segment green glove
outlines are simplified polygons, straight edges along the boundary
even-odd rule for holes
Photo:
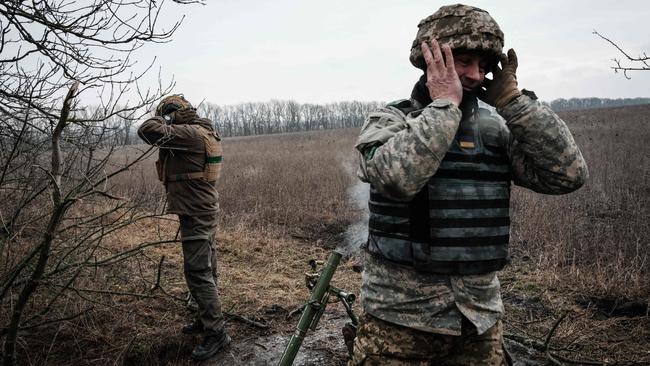
[[[492,80],[486,78],[483,87],[486,89],[481,93],[480,98],[485,102],[498,108],[502,108],[510,102],[522,94],[517,86],[516,73],[518,62],[516,54],[514,50],[510,48],[507,55],[502,54],[500,62],[502,67],[501,69],[497,64],[492,71],[493,76]]]

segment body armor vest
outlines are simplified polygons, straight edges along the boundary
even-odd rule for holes
[[[418,194],[409,202],[394,201],[382,195],[371,185],[369,206],[370,214],[367,250],[390,261],[414,267],[418,271],[434,273],[463,275],[480,274],[502,269],[507,262],[509,233],[510,164],[502,137],[503,123],[484,110],[463,118],[455,138],[436,172]]]
[[[203,179],[209,182],[216,181],[220,174],[222,161],[222,152],[221,139],[216,132],[203,127],[197,126],[197,130],[201,136],[204,145],[205,155],[205,163],[202,171],[177,173],[173,174],[167,174],[166,163],[169,156],[169,152],[161,150],[160,158],[156,162],[156,168],[159,180],[166,184],[166,182],[196,179]]]

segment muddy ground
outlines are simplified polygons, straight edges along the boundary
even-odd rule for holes
[[[650,350],[647,346],[650,339],[650,321],[647,314],[629,314],[625,316],[613,316],[596,307],[586,308],[579,304],[572,310],[566,310],[557,317],[558,312],[550,308],[550,303],[538,296],[524,296],[520,293],[503,294],[506,307],[505,332],[504,340],[515,366],[570,365],[650,365]],[[245,335],[240,335],[227,351],[201,364],[208,365],[277,365],[291,336],[299,318],[299,314],[288,319],[282,327],[286,330],[275,333],[268,330],[256,332],[251,330]],[[329,306],[316,331],[309,331],[293,364],[304,365],[341,366],[347,363],[347,351],[340,330],[349,319],[342,308],[334,304]]]
[[[345,365],[347,361],[347,351],[341,333],[341,329],[349,319],[345,313],[339,309],[332,309],[320,323],[316,331],[310,331],[304,341],[292,365],[310,365],[335,366]],[[292,334],[285,332],[278,334],[261,336],[253,339],[246,339],[241,342],[234,342],[228,350],[210,360],[203,362],[204,365],[251,365],[258,366],[277,365]],[[513,357],[515,366],[534,365],[545,365],[545,359],[541,353],[511,340],[506,340],[507,348]],[[293,321],[297,323],[297,316]]]

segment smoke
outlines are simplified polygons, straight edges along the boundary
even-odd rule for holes
[[[361,245],[367,241],[368,230],[367,227],[369,216],[368,206],[369,192],[369,188],[368,184],[362,182],[356,177],[355,166],[349,162],[343,165],[345,169],[354,179],[354,184],[347,189],[347,199],[352,203],[352,207],[359,212],[359,220],[351,224],[346,230],[344,234],[344,240],[337,250],[345,256],[350,256],[356,254],[359,250]]]

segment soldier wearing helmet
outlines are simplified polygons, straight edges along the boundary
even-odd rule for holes
[[[519,89],[516,81],[517,57],[513,49],[503,54],[504,34],[486,10],[458,4],[443,7],[420,22],[410,55],[411,64],[425,72],[414,87],[410,98],[394,102],[368,116],[355,146],[360,154],[359,178],[370,185],[370,215],[361,292],[364,311],[354,344],[351,365],[414,365],[429,364],[460,365],[504,365],[507,358],[503,347],[501,318],[504,311],[497,274],[508,262],[510,188],[512,183],[545,194],[565,194],[580,188],[587,177],[586,164],[565,123],[546,106],[537,101],[534,93]]]
[[[184,262],[184,272],[188,288],[198,307],[198,312],[193,322],[183,327],[182,332],[188,334],[204,334],[203,342],[194,349],[191,355],[195,360],[203,360],[211,357],[232,341],[224,329],[224,321],[217,289],[216,253],[214,246],[217,218],[219,208],[216,181],[219,175],[221,163],[221,140],[209,119],[199,117],[190,103],[181,95],[170,95],[161,101],[155,111],[155,116],[145,121],[138,130],[138,134],[146,143],[159,148],[159,158],[156,165],[159,180],[164,184],[167,195],[167,213],[178,214]]]

